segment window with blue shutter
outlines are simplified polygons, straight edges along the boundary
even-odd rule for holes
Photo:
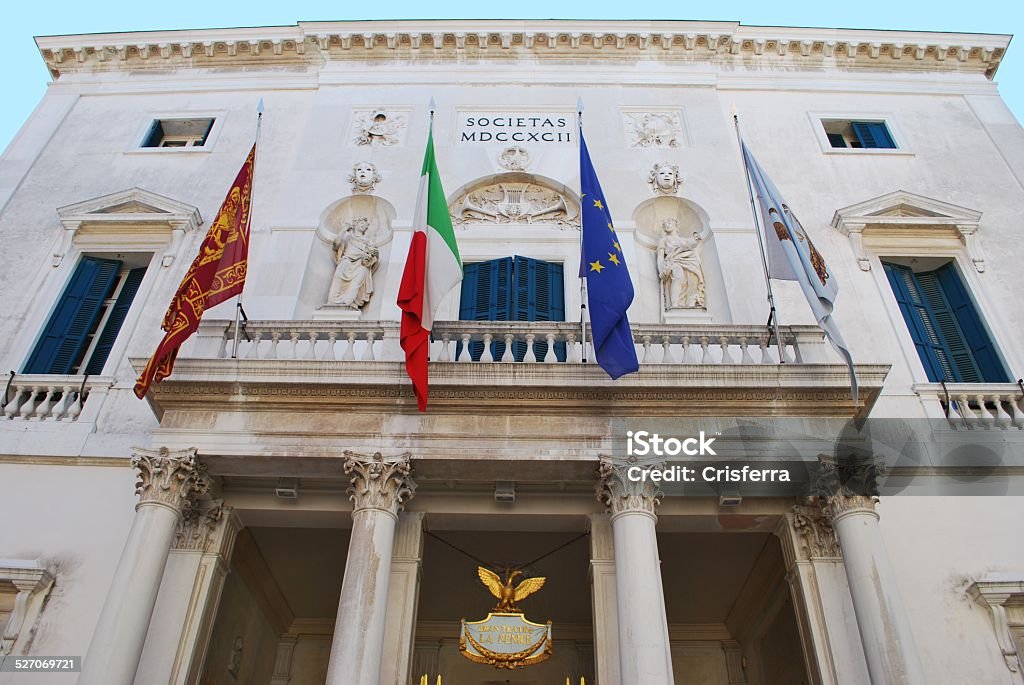
[[[517,256],[465,265],[460,302],[460,319],[468,321],[565,321],[563,265]],[[526,342],[520,341],[513,344],[513,353],[517,361],[522,361],[526,353]],[[471,358],[478,360],[483,350],[483,342],[471,342],[470,349]],[[497,361],[504,353],[505,342],[494,341],[491,352]],[[539,361],[547,352],[547,343],[537,341],[535,345],[535,353]],[[555,353],[560,362],[565,360],[565,343],[555,343]],[[457,347],[457,356],[461,351],[461,342]]]
[[[909,267],[893,263],[882,262],[890,284],[929,380],[933,382],[967,383],[986,382],[1008,382],[1008,376],[999,359],[994,346],[969,295],[952,262],[932,271],[915,272]]]
[[[850,125],[855,136],[861,148],[890,149],[897,148],[884,122],[868,122],[852,121]]]
[[[100,374],[145,273],[146,268],[128,269],[118,260],[86,256],[79,262],[22,371],[28,374],[48,374],[69,375],[79,373]]]

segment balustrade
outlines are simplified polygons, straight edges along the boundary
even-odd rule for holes
[[[109,387],[110,379],[89,379],[79,376],[15,375],[6,388],[2,411],[5,419],[15,421],[56,422],[76,422],[81,418],[85,404],[94,390]]]

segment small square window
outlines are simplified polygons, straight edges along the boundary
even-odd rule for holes
[[[144,148],[179,148],[200,147],[204,146],[215,121],[215,118],[201,118],[197,119],[158,119],[153,121],[141,145]]]
[[[875,149],[897,149],[895,141],[884,121],[843,120],[835,119],[822,119],[821,122],[826,134],[828,141],[832,148]]]

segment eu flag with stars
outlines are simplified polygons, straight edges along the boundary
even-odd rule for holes
[[[582,248],[580,277],[587,279],[588,303],[596,361],[613,379],[638,370],[638,361],[626,312],[634,297],[634,291],[620,244],[615,232],[610,213],[581,131],[579,131],[582,221]]]

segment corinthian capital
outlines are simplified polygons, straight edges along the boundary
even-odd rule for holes
[[[852,457],[840,460],[824,455],[819,455],[819,469],[812,493],[823,501],[825,514],[832,521],[848,513],[859,511],[873,513],[876,517],[875,506],[878,501],[879,481],[887,474],[887,468],[883,460],[874,458],[858,458]]]
[[[595,489],[597,498],[613,516],[625,513],[644,513],[656,517],[656,508],[663,494],[655,482],[648,480],[633,480],[628,477],[629,468],[636,465],[635,463],[617,463],[607,459],[601,459],[598,471],[598,482]]]
[[[356,511],[367,509],[375,509],[385,511],[395,516],[402,509],[403,503],[415,494],[416,485],[411,476],[410,454],[406,453],[395,457],[384,457],[379,452],[369,456],[346,451],[345,456],[344,472],[351,477],[350,481],[351,485],[347,491]]]
[[[157,450],[138,448],[133,448],[132,465],[138,472],[138,479],[136,483],[136,494],[141,498],[135,509],[144,504],[157,504],[169,507],[180,514],[194,498],[207,492],[210,485],[205,466],[198,461],[195,448],[170,451],[165,446]]]

